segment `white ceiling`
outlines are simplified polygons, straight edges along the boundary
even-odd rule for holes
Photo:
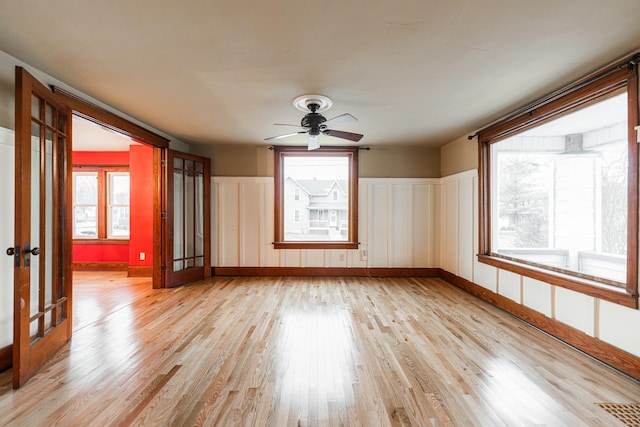
[[[117,132],[112,131],[90,121],[74,116],[72,126],[73,133],[72,138],[73,151],[129,151],[131,145],[140,145],[129,137]]]
[[[0,0],[0,49],[5,52],[114,107],[186,142],[270,145],[262,139],[291,131],[272,123],[298,123],[303,114],[294,108],[291,101],[300,94],[317,93],[331,97],[334,106],[324,114],[328,118],[348,112],[361,120],[337,129],[365,134],[360,145],[418,144],[439,146],[476,129],[640,47],[640,0],[377,0],[176,1],[172,0],[140,1]],[[305,144],[304,136],[279,141]],[[322,144],[342,141],[324,136]]]

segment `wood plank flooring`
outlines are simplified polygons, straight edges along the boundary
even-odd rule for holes
[[[440,279],[408,278],[258,278],[218,277],[172,290],[152,290],[148,279],[128,279],[120,272],[93,273],[76,272],[74,288],[74,338],[23,389],[11,390],[11,370],[0,374],[0,426],[104,426],[109,425],[178,426],[624,426],[598,403],[640,404],[640,385]]]

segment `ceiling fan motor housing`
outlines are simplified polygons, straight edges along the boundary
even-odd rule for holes
[[[319,113],[315,112],[316,108],[311,109],[311,106],[315,106],[317,104],[312,104],[309,108],[313,111],[307,114],[302,118],[301,123],[301,127],[309,129],[309,135],[319,135],[322,129],[322,124],[327,120],[324,116]]]

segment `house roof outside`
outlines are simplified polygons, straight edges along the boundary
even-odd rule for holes
[[[348,188],[348,180],[295,180],[299,185],[312,196],[323,196],[328,195],[331,190],[336,187],[345,195],[348,193],[344,190]]]

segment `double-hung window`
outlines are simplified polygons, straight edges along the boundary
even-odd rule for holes
[[[309,152],[306,147],[288,147],[276,146],[275,151],[275,232],[274,248],[279,249],[289,248],[348,249],[356,249],[358,245],[357,230],[358,171],[357,167],[358,151],[357,147],[324,147]]]
[[[638,124],[638,77],[634,61],[626,60],[598,72],[533,104],[505,120],[479,132],[480,156],[480,261],[527,276],[625,305],[637,307],[638,221],[638,146],[635,129]]]
[[[72,172],[73,184],[73,239],[129,239],[130,191],[129,172],[121,168],[99,167],[81,167]]]

